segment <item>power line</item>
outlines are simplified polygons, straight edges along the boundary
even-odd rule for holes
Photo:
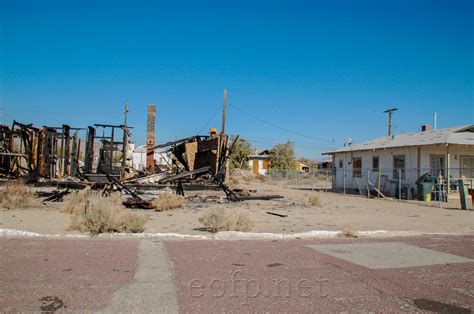
[[[242,109],[237,107],[234,105],[229,104],[229,107],[231,107],[236,109],[244,113],[261,122],[266,124],[284,131],[290,133],[307,138],[308,138],[332,144],[334,142],[325,139],[309,136],[302,133],[285,128],[260,118]]]
[[[201,134],[206,127],[217,115],[221,110],[220,106],[217,110],[207,121],[201,128],[197,133],[197,134]]]
[[[240,132],[240,137],[244,139],[251,139],[255,141],[262,141],[279,143],[286,140],[280,140],[273,138],[268,138],[256,137],[252,135],[247,136],[241,133]],[[309,141],[289,140],[294,143],[305,144],[313,145],[313,144],[317,146],[321,144],[318,143],[313,141]],[[336,145],[334,145],[329,146],[332,147]]]
[[[109,114],[107,115],[114,114],[120,115],[124,113],[118,112],[111,112],[113,111],[108,112],[90,111],[88,110],[83,112],[79,111],[74,112],[54,111],[36,110],[16,109],[6,108],[2,109],[6,111],[17,112],[33,113],[54,114],[75,115],[80,115],[101,114]]]
[[[314,113],[306,111],[304,114],[304,118],[310,118],[313,120],[320,119],[318,120],[323,120],[326,122],[329,120],[346,123],[352,123],[354,120],[346,120],[341,118],[337,113],[326,110],[325,112],[320,112]],[[270,105],[266,105],[262,104],[254,105],[253,104],[250,106],[258,111],[262,111],[262,110],[266,111],[271,110],[272,113],[276,113],[284,115],[286,117],[292,116],[295,117],[299,117],[302,115],[298,113],[298,110],[292,110],[288,111],[276,106]],[[364,113],[365,117],[367,114],[376,115],[380,115],[381,113],[377,111],[373,110],[372,111]],[[372,121],[371,124],[386,125],[385,123],[380,122],[376,121]],[[301,106],[295,105],[291,107],[294,109],[301,109]]]
[[[290,141],[296,145],[294,146],[302,147],[320,149],[331,149],[335,147],[333,146],[325,146],[313,145],[301,144],[301,142],[298,142]],[[269,144],[273,145],[276,144],[281,143],[281,141],[266,141],[258,140],[250,138],[243,138],[243,140],[254,143],[258,143]]]

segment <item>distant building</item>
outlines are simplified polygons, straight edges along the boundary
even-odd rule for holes
[[[269,161],[268,150],[265,150],[260,152],[256,152],[253,154],[248,156],[248,160],[250,168],[252,169],[252,173],[256,175],[259,174],[264,176],[269,168]]]
[[[332,170],[333,168],[333,163],[332,159],[324,159],[326,160],[317,161],[317,169],[320,170]]]
[[[333,182],[333,187],[335,191],[350,190],[360,190],[371,184],[378,187],[387,195],[395,195],[398,187],[400,177],[402,186],[411,192],[416,193],[416,181],[422,175],[428,172],[437,177],[441,176],[444,180],[449,179],[450,184],[446,185],[447,193],[456,189],[455,180],[463,176],[470,179],[474,179],[474,125],[431,130],[425,125],[420,132],[380,137],[370,141],[359,144],[354,144],[324,153],[331,156],[334,165]]]
[[[307,165],[298,160],[295,160],[295,170],[303,172],[309,172],[310,170],[310,166]]]

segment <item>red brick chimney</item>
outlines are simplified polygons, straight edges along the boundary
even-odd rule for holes
[[[424,132],[430,130],[431,130],[431,126],[429,124],[425,124],[421,126],[421,131]]]

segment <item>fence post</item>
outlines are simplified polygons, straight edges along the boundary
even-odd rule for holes
[[[346,192],[346,171],[344,168],[343,173],[343,193],[345,196]]]
[[[380,198],[381,186],[381,166],[379,162],[378,173],[378,178],[377,176],[378,182],[378,190],[379,190],[377,194],[377,198]]]
[[[443,182],[441,181],[442,179],[442,177],[440,173],[438,176],[438,194],[437,192],[438,200],[438,206],[440,209],[441,205],[442,190]]]
[[[398,200],[401,201],[401,174],[402,170],[400,169],[399,168],[398,179]]]
[[[327,192],[328,177],[328,172],[327,170],[326,170],[325,174],[326,172],[325,179],[325,192]]]
[[[369,182],[370,170],[368,170],[367,173],[367,198],[371,198],[370,197]]]

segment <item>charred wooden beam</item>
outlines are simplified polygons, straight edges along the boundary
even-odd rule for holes
[[[43,200],[43,201],[48,202],[62,202],[65,195],[69,194],[70,193],[69,189],[64,189],[66,190],[60,191],[56,190],[52,192],[49,193],[52,193]]]
[[[96,133],[96,129],[93,127],[89,126],[88,129],[86,143],[84,161],[84,173],[90,173],[92,172],[92,168],[94,155],[94,142]]]
[[[268,211],[265,213],[272,215],[284,218],[288,217],[289,216],[285,214],[281,214],[273,212]]]
[[[62,133],[63,137],[64,144],[63,159],[63,174],[67,176],[70,175],[70,126],[66,125],[63,125]]]
[[[284,197],[281,195],[251,195],[249,196],[239,196],[239,198],[241,201],[248,200],[265,200],[280,199]]]
[[[159,180],[159,183],[163,183],[173,181],[175,181],[187,178],[191,178],[196,175],[201,174],[208,172],[209,172],[210,168],[210,166],[206,166],[195,170],[193,171],[186,171],[179,174],[163,178]]]
[[[168,142],[163,144],[156,145],[155,148],[156,149],[172,146],[183,143],[188,142],[195,141],[201,141],[209,138],[209,136],[206,136],[196,135],[194,136],[188,137],[180,139],[173,141]]]
[[[111,176],[108,174],[106,174],[106,175],[110,182],[112,182],[121,190],[125,191],[125,192],[133,197],[138,200],[142,200],[142,198],[137,194],[130,189],[124,184],[112,176]]]
[[[149,209],[154,209],[157,207],[156,206],[153,202],[144,200],[139,200],[132,198],[130,198],[122,202],[123,205],[128,208],[132,208]]]
[[[78,161],[77,157],[78,149],[78,137],[77,130],[74,135],[72,140],[71,159],[70,175],[73,176],[77,176],[78,166]]]

